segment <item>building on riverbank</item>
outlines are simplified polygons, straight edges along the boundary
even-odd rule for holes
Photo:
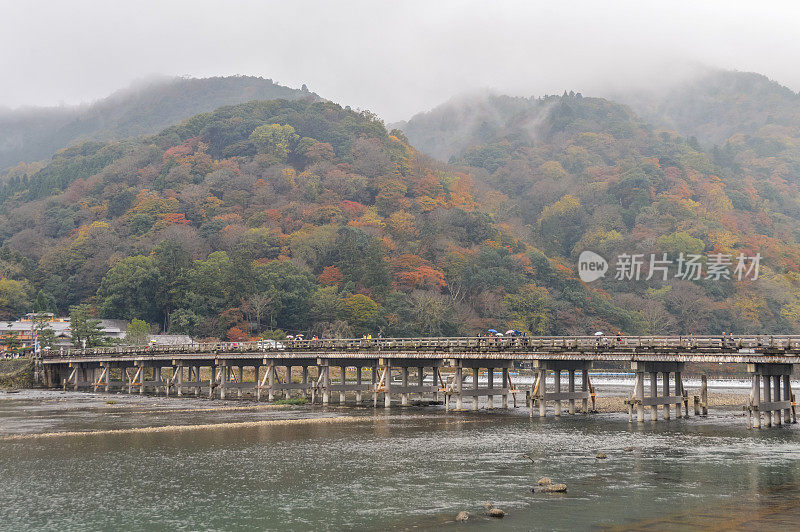
[[[70,317],[59,317],[49,313],[30,313],[15,321],[0,321],[0,354],[8,351],[5,340],[15,335],[18,343],[18,350],[34,349],[37,335],[36,329],[37,325],[36,320],[38,315],[47,318],[41,323],[40,328],[53,330],[54,341],[51,349],[67,348],[72,346]],[[121,340],[125,338],[127,329],[127,321],[121,320],[101,319],[100,324],[105,338]]]

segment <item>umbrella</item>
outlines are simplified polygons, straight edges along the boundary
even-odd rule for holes
[[[488,329],[487,333],[488,332],[493,333],[497,333],[498,331],[494,329]]]
[[[509,330],[504,334],[508,335],[512,335],[517,333],[517,331],[513,330]]]
[[[602,331],[598,331],[593,334],[596,336],[602,336],[603,334],[603,332]]]

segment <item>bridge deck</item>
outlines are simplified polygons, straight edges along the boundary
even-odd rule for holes
[[[492,360],[536,360],[655,361],[746,363],[800,363],[800,336],[596,336],[573,336],[535,337],[518,336],[514,337],[401,338],[297,340],[249,342],[196,343],[170,346],[122,346],[81,350],[76,349],[43,357],[43,364],[79,362],[154,360],[212,360],[217,358],[254,360],[258,358],[281,359],[374,359],[381,358],[404,359],[437,359],[450,358]]]

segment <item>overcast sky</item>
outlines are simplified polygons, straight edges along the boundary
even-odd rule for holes
[[[154,1],[0,0],[0,106],[73,104],[98,99],[141,78],[156,74],[202,76],[239,74],[259,75],[296,88],[304,83],[320,95],[343,104],[373,110],[389,121],[404,119],[418,111],[428,109],[458,93],[486,87],[511,94],[538,95],[572,89],[590,94],[631,84],[656,86],[689,63],[762,73],[797,91],[800,87],[800,4],[795,2],[675,1],[543,1],[334,1]]]

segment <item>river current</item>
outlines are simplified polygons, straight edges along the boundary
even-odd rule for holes
[[[450,414],[437,407],[394,408],[297,406],[280,408],[243,401],[163,398],[53,391],[24,391],[13,394],[0,392],[0,528],[8,530],[398,530],[482,528],[517,530],[689,530],[693,529],[796,530],[800,525],[800,425],[748,431],[740,409],[713,409],[709,417],[629,424],[624,414],[597,414],[529,419],[526,408]],[[564,494],[533,494],[530,489],[542,476],[568,485]],[[503,520],[494,520],[481,514],[487,500],[507,513]],[[465,524],[454,521],[462,509],[473,515]]]

